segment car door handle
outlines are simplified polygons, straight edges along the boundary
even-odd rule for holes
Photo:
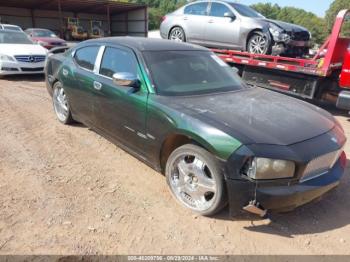
[[[208,23],[214,23],[214,20],[209,20]]]
[[[99,82],[95,81],[94,80],[93,85],[96,90],[101,90],[102,88],[102,84]]]
[[[62,72],[63,76],[67,77],[69,73],[67,69],[63,69]]]
[[[184,17],[183,20],[188,20],[188,17]]]

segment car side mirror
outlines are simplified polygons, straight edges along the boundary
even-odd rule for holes
[[[230,21],[234,21],[236,18],[236,17],[232,12],[226,12],[225,14],[224,12],[224,17],[230,18],[232,20]]]
[[[112,79],[113,79],[113,83],[117,85],[118,86],[128,87],[132,87],[138,89],[140,86],[140,82],[138,78],[134,74],[126,72],[122,72],[120,73],[114,73]]]

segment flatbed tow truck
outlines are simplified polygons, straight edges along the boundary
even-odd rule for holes
[[[294,58],[266,55],[253,54],[239,51],[229,50],[212,49],[219,57],[232,66],[237,68],[244,81],[249,85],[266,88],[310,101],[327,101],[336,104],[339,109],[350,110],[350,38],[341,35],[343,24],[350,19],[350,10],[342,10],[338,14],[331,34],[316,54],[311,58]]]

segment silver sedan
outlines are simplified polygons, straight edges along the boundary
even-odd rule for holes
[[[223,0],[219,1],[199,1],[188,4],[172,13],[165,16],[161,24],[160,31],[162,38],[178,41],[194,43],[209,47],[220,48],[225,48],[245,51],[258,54],[267,54],[291,56],[302,56],[308,53],[311,35],[308,30],[300,26],[279,21],[267,19],[250,7],[230,1]]]

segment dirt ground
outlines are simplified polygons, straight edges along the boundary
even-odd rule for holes
[[[84,126],[64,126],[57,121],[53,112],[51,101],[44,86],[43,77],[13,77],[0,80],[0,254],[164,254],[350,254],[350,178],[348,169],[339,187],[334,191],[326,195],[321,202],[310,204],[291,213],[272,215],[271,220],[259,220],[252,216],[248,215],[237,220],[230,220],[227,210],[213,218],[208,218],[197,216],[178,205],[168,191],[164,177]],[[336,114],[350,138],[350,126],[349,117]],[[350,140],[345,148],[350,157]]]

